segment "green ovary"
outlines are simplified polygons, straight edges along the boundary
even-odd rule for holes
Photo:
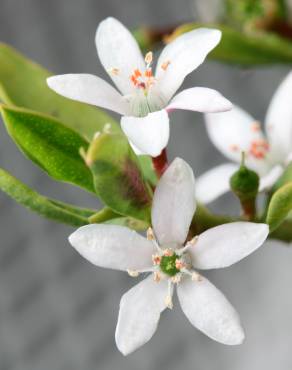
[[[162,272],[170,276],[173,276],[177,274],[180,270],[179,271],[176,267],[176,261],[178,258],[178,256],[174,253],[173,255],[169,256],[163,256],[161,257],[160,268]]]

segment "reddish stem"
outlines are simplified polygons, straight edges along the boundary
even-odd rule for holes
[[[152,162],[156,173],[159,179],[161,177],[167,168],[168,166],[167,152],[164,148],[160,155],[156,157],[152,157]]]

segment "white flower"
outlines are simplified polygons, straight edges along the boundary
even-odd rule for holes
[[[172,97],[187,75],[202,64],[208,53],[220,42],[221,32],[217,30],[202,28],[186,33],[167,45],[161,53],[157,63],[155,75],[152,70],[152,52],[148,53],[143,57],[136,41],[128,30],[117,20],[113,18],[108,18],[100,23],[96,33],[96,45],[99,58],[103,66],[110,76],[120,92],[99,77],[87,74],[69,74],[50,77],[47,81],[50,88],[63,96],[111,110],[122,115],[121,127],[138,154],[147,154],[154,157],[159,155],[168,142],[169,136],[169,125],[168,112],[175,109],[183,109],[201,112],[217,112],[231,109],[231,103],[215,90],[199,87],[187,89]]]
[[[236,222],[215,227],[205,232],[186,243],[189,228],[196,208],[194,176],[191,169],[186,162],[177,158],[164,173],[159,182],[154,194],[152,213],[153,232],[150,228],[146,238],[125,227],[101,224],[81,227],[69,237],[69,241],[81,255],[97,266],[127,271],[132,276],[136,276],[140,273],[151,272],[151,275],[128,291],[121,299],[119,315],[116,331],[116,342],[119,349],[124,355],[129,354],[150,340],[156,330],[161,312],[167,307],[172,308],[172,297],[175,285],[183,312],[194,326],[213,339],[222,343],[230,345],[240,344],[245,339],[238,315],[222,293],[205,278],[195,270],[227,267],[247,256],[261,246],[268,234],[268,226],[263,224]]]
[[[210,138],[213,143],[221,152],[225,156],[235,162],[239,163],[241,159],[241,154],[244,150],[246,159],[245,162],[247,166],[257,172],[260,177],[260,191],[265,191],[272,187],[282,174],[285,168],[292,158],[292,105],[290,101],[292,94],[292,73],[291,71],[277,89],[270,103],[265,120],[265,126],[266,136],[262,131],[260,123],[239,107],[234,107],[230,112],[210,114],[206,115],[207,130]],[[230,190],[229,181],[230,177],[238,168],[238,164],[227,163],[214,168],[202,175],[197,182],[197,199],[205,204],[210,202],[226,192]]]

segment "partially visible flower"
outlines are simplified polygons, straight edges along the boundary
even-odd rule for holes
[[[119,92],[105,81],[93,75],[85,74],[69,74],[50,77],[47,81],[50,88],[62,95],[69,98],[101,107],[114,111],[122,115],[121,127],[138,154],[147,154],[153,157],[158,156],[168,143],[169,135],[169,125],[168,112],[177,109],[182,109],[203,112],[219,112],[231,109],[231,103],[216,91],[208,88],[198,87],[187,89],[173,97],[187,75],[203,63],[208,53],[220,42],[221,32],[214,29],[201,28],[187,33],[179,37],[165,47],[157,62],[155,73],[153,71],[153,53],[149,52],[143,57],[136,41],[128,30],[117,20],[113,18],[108,18],[99,24],[96,35],[96,45],[99,58],[103,66],[119,90]]]
[[[156,330],[161,312],[167,308],[172,308],[172,298],[175,285],[183,312],[194,326],[213,339],[222,343],[230,345],[240,344],[245,339],[238,314],[221,292],[196,270],[220,268],[229,266],[245,257],[261,246],[268,236],[268,225],[244,222],[235,222],[215,227],[190,240],[186,241],[192,219],[196,208],[194,175],[188,164],[177,157],[162,176],[154,193],[152,212],[153,229],[148,230],[147,239],[125,227],[101,224],[81,227],[69,237],[69,241],[81,255],[97,266],[127,271],[132,276],[147,272],[152,273],[122,296],[116,332],[116,342],[119,349],[124,355],[129,354],[150,340]]]
[[[245,165],[257,172],[260,177],[260,192],[271,188],[282,174],[285,168],[292,158],[292,106],[291,102],[292,90],[292,72],[290,72],[277,89],[271,101],[266,115],[265,126],[266,136],[262,131],[260,123],[239,107],[234,107],[230,112],[206,115],[207,130],[210,138],[213,143],[221,152],[221,153],[234,162],[239,163],[241,159],[241,152],[245,152]],[[210,202],[230,190],[229,181],[230,177],[238,168],[238,164],[227,163],[214,168],[202,175],[197,182],[197,199],[204,203]]]

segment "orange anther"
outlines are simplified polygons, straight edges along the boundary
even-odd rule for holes
[[[150,68],[146,69],[145,73],[145,77],[149,78],[153,77],[152,70],[153,69]]]
[[[235,144],[231,144],[233,145],[230,145],[230,150],[234,152],[238,151],[239,150],[239,146]]]
[[[169,61],[164,61],[166,62],[162,63],[161,67],[165,72],[170,64],[170,61],[168,60]]]
[[[258,122],[254,122],[251,127],[251,130],[254,132],[259,132],[261,129],[260,124]]]
[[[137,78],[141,77],[142,75],[140,70],[139,69],[135,69],[134,72],[134,76]]]
[[[185,265],[182,261],[177,259],[175,263],[176,270],[177,269],[179,270],[185,267]]]
[[[131,75],[130,78],[133,84],[136,86],[138,82],[136,77],[133,75]]]

